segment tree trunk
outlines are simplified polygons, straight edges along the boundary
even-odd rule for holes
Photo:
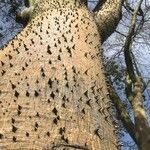
[[[117,150],[117,138],[115,132],[115,130],[109,108],[111,103],[109,98],[102,66],[102,62],[100,56],[100,43],[101,39],[93,16],[85,6],[83,5],[72,4],[58,7],[50,6],[38,13],[36,8],[36,15],[21,33],[16,36],[0,53],[0,108],[0,149],[5,150],[35,149],[39,150],[44,149],[66,149],[101,150]]]

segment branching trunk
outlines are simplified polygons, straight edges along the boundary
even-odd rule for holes
[[[101,35],[102,39],[102,43],[103,42],[113,33],[117,26],[119,21],[120,21],[121,17],[122,17],[121,12],[122,5],[124,0],[103,0],[101,4],[100,2],[95,9],[95,18],[98,25],[99,31]]]
[[[108,92],[102,68],[102,62],[99,56],[102,38],[102,33],[106,33],[103,22],[98,22],[100,15],[97,15],[98,19],[91,14],[83,2],[79,0],[54,0],[50,1],[44,0],[40,0],[36,5],[33,12],[33,16],[31,20],[24,30],[19,34],[6,46],[0,52],[0,108],[0,149],[11,149],[15,150],[26,149],[62,149],[66,148],[71,149],[96,150],[116,150],[118,145],[114,127],[111,112],[110,100],[108,96]],[[116,9],[111,9],[109,13],[112,17],[107,18],[107,20],[111,18],[119,17],[121,7],[120,1],[113,1],[108,1],[103,9],[112,3]],[[107,14],[104,10],[103,15],[100,13],[103,20],[106,21]],[[99,36],[95,19],[101,28]],[[107,29],[111,23],[114,19],[106,23]],[[115,22],[114,26],[119,23]],[[115,18],[119,21],[120,18]]]

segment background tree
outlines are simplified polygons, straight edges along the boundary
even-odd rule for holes
[[[145,93],[144,102],[144,108],[149,116],[149,112],[147,111],[149,107],[149,99],[150,99],[147,93],[148,92],[148,88],[144,88],[149,84],[148,78],[143,77],[148,73],[145,73],[149,70],[145,69],[144,74],[141,72],[144,70],[144,66],[142,66],[137,62],[141,61],[142,58],[136,56],[142,54],[140,53],[145,53],[144,57],[149,55],[149,51],[146,50],[148,45],[149,45],[148,42],[141,42],[142,41],[146,41],[147,37],[148,36],[144,36],[140,37],[139,33],[143,35],[147,32],[143,32],[149,21],[148,17],[149,11],[148,1],[146,1],[141,5],[142,1],[139,2],[137,6],[136,7],[136,2],[132,2],[130,5],[126,0],[125,7],[126,11],[124,11],[124,16],[119,28],[116,31],[119,36],[120,40],[119,39],[116,43],[114,40],[113,44],[106,46],[108,49],[110,46],[112,51],[112,45],[114,48],[114,53],[113,51],[114,56],[108,61],[106,66],[108,68],[109,72],[109,78],[111,82],[111,85],[115,85],[115,91],[113,89],[113,96],[115,97],[114,101],[114,104],[116,104],[116,108],[118,108],[118,113],[119,117],[122,121],[126,129],[132,138],[136,141],[133,134],[134,133],[133,129],[135,128],[134,123],[137,122],[133,119],[133,115],[135,115],[135,112],[130,102],[131,102],[132,96],[137,95],[132,93],[132,89],[134,92],[133,79],[131,82],[129,75],[138,78],[140,78],[142,87],[141,86],[142,90],[140,93],[144,96],[144,92]],[[111,60],[114,60],[114,58],[118,61],[113,61],[114,65],[114,67],[110,66],[110,62],[112,62]],[[146,63],[148,68],[149,62],[148,58],[145,62]],[[138,123],[139,128],[142,121],[142,118],[140,118],[140,123]],[[142,49],[139,49],[139,47],[142,43]],[[138,96],[138,103],[140,100],[140,96]],[[111,40],[116,39],[118,38],[116,36],[116,38],[112,38]],[[128,111],[129,115],[126,113],[126,109]],[[112,78],[112,74],[113,72],[114,76]],[[145,120],[147,120],[146,116],[145,114]],[[148,123],[148,121],[147,122],[147,126],[149,126]],[[144,127],[144,124],[140,126]],[[144,136],[146,136],[142,130]],[[116,90],[121,92],[115,92],[116,91]],[[131,21],[127,21],[131,19]],[[129,28],[129,32],[127,31]],[[125,43],[124,45],[124,41],[126,41]],[[125,61],[123,60],[125,57]],[[116,101],[118,98],[118,102]],[[120,103],[120,101],[122,102],[124,103]],[[138,117],[141,115],[137,115]],[[123,119],[127,119],[126,121]],[[145,127],[145,131],[147,132]],[[140,41],[141,44],[139,44]],[[136,108],[137,110],[137,105]],[[138,136],[141,137],[143,136]]]

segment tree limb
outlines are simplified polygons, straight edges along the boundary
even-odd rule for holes
[[[30,6],[29,8],[26,8],[22,11],[16,14],[16,21],[22,24],[24,25],[22,26],[26,26],[29,21],[31,20],[33,11],[34,10],[34,6]]]
[[[101,0],[103,1],[99,1],[98,4],[94,10],[95,11],[94,16],[95,14],[95,19],[97,23],[100,35],[101,35],[102,39],[102,43],[114,32],[122,16],[121,14],[121,10],[124,0]]]
[[[106,1],[107,0],[105,0],[99,0],[96,6],[93,11],[95,12],[100,10],[102,6],[102,4],[103,6]]]
[[[19,11],[16,15],[16,21],[22,24],[24,25],[22,26],[26,26],[30,20],[31,20],[34,9],[36,4],[39,0],[24,0],[24,5],[25,3],[26,8],[20,12]]]

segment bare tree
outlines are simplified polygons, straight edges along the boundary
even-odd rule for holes
[[[148,117],[146,114],[148,113],[146,108],[149,106],[143,108],[145,99],[144,101],[143,93],[149,82],[148,80],[146,81],[141,72],[139,67],[140,67],[136,60],[136,58],[137,50],[135,54],[135,42],[137,45],[138,41],[142,41],[139,38],[139,34],[144,33],[143,30],[144,29],[146,24],[147,24],[147,19],[146,15],[147,15],[149,9],[146,4],[146,1],[144,6],[142,5],[142,1],[137,2],[134,2],[134,10],[132,7],[129,3],[125,2],[125,8],[131,15],[131,23],[130,21],[127,27],[126,24],[124,21],[123,24],[125,23],[125,30],[126,28],[130,28],[128,32],[123,33],[117,30],[116,31],[121,37],[122,35],[122,44],[117,44],[119,45],[114,44],[115,47],[117,51],[114,56],[113,59],[118,55],[121,55],[123,51],[124,53],[125,63],[123,66],[124,68],[120,67],[125,70],[123,71],[122,69],[122,77],[127,77],[123,80],[118,80],[123,83],[125,96],[127,101],[122,100],[125,97],[120,97],[114,88],[114,87],[111,86],[111,95],[118,112],[119,117],[121,120],[125,128],[132,138],[137,145],[144,145],[144,141],[145,142],[145,150],[146,148],[148,149],[149,142],[150,127],[149,129]],[[132,119],[133,117],[129,115],[129,113],[126,108],[127,104],[130,108],[130,112],[132,111],[134,116],[134,120]],[[146,36],[142,36],[142,38],[146,38]],[[113,85],[112,80],[111,81],[111,85]],[[147,41],[145,44],[149,45],[148,44]],[[118,49],[119,47],[120,51],[120,53]],[[123,44],[124,42],[125,40],[125,44]],[[122,49],[121,45],[123,45]],[[144,146],[140,147],[140,148],[144,147]],[[112,67],[108,67],[111,68],[112,70]],[[136,17],[139,16],[138,18]],[[143,144],[142,142],[143,139]],[[147,146],[146,145],[147,142]]]

